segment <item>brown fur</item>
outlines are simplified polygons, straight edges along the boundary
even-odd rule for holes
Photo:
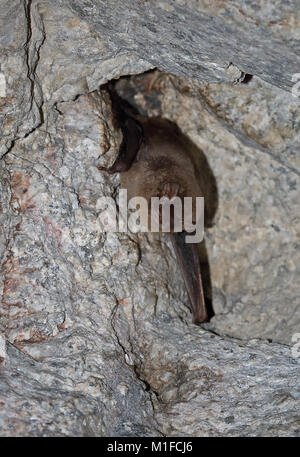
[[[145,197],[150,204],[151,197],[160,196],[164,185],[172,181],[179,185],[178,197],[199,197],[204,196],[205,208],[205,224],[210,226],[215,210],[216,190],[210,169],[203,153],[186,137],[182,134],[177,126],[170,121],[159,118],[140,119],[144,132],[144,140],[135,160],[128,171],[121,173],[121,187],[128,190],[128,199],[137,196]]]

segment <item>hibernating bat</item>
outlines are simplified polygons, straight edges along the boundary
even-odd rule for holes
[[[151,208],[151,197],[188,197],[204,197],[204,216],[206,225],[210,225],[215,211],[215,205],[214,198],[216,191],[212,174],[204,155],[180,130],[177,125],[170,121],[160,118],[147,118],[140,115],[133,107],[120,97],[111,83],[107,85],[111,99],[113,112],[116,121],[122,131],[123,137],[117,157],[113,165],[109,168],[99,167],[111,174],[121,172],[121,188],[127,189],[129,199],[136,196],[145,198],[149,203],[149,211]],[[196,243],[187,243],[185,238],[187,233],[183,231],[170,233],[170,235],[178,263],[180,267],[192,307],[194,324],[204,322],[208,319],[203,290],[198,247]]]

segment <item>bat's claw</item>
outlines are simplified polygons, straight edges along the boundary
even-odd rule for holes
[[[109,168],[102,166],[98,166],[98,169],[101,171],[103,171],[109,174],[112,174],[116,172],[113,168],[114,167],[107,167]]]

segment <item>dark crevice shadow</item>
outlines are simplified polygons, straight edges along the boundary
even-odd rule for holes
[[[213,302],[212,285],[211,281],[210,266],[206,246],[205,239],[199,244],[199,253],[201,270],[202,280],[206,306],[208,317],[208,322],[214,317],[215,313],[213,307]]]
[[[253,76],[254,75],[249,74],[245,74],[243,81],[240,83],[245,84],[246,84],[250,82],[252,80]]]

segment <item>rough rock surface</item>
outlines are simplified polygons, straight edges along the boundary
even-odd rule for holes
[[[0,435],[30,436],[165,436],[299,436],[299,350],[289,347],[300,330],[299,293],[299,100],[291,95],[292,74],[299,72],[299,14],[296,1],[265,2],[261,7],[251,1],[209,2],[161,1],[156,3],[128,1],[117,2],[61,1],[2,1],[0,16],[0,72],[6,76],[7,96],[0,98],[0,297]],[[113,125],[108,93],[97,87],[113,77],[140,73],[155,66],[181,77],[154,72],[120,81],[118,89],[147,114],[172,118],[205,153],[218,182],[219,206],[214,227],[206,232],[206,246],[212,282],[212,302],[215,314],[211,322],[200,327],[192,326],[187,296],[167,237],[101,232],[99,198],[110,195],[117,200],[119,177],[102,174],[96,166],[112,163],[122,136]],[[256,75],[248,83],[232,85],[243,79],[242,71]]]
[[[123,93],[127,93],[141,111],[153,115],[161,115],[175,121],[186,134],[204,151],[217,180],[219,197],[218,209],[214,227],[206,232],[206,245],[213,289],[213,304],[215,315],[208,327],[219,333],[230,335],[241,339],[262,338],[290,344],[292,336],[299,331],[300,317],[300,295],[298,281],[300,271],[299,232],[299,176],[300,102],[284,91],[275,89],[258,79],[253,78],[250,83],[237,86],[226,84],[206,84],[157,73],[154,77],[150,74],[121,81],[119,85]],[[280,112],[279,106],[284,106],[284,113]],[[152,92],[146,92],[152,83]],[[259,101],[254,101],[254,92]],[[213,101],[218,109],[213,109]]]

